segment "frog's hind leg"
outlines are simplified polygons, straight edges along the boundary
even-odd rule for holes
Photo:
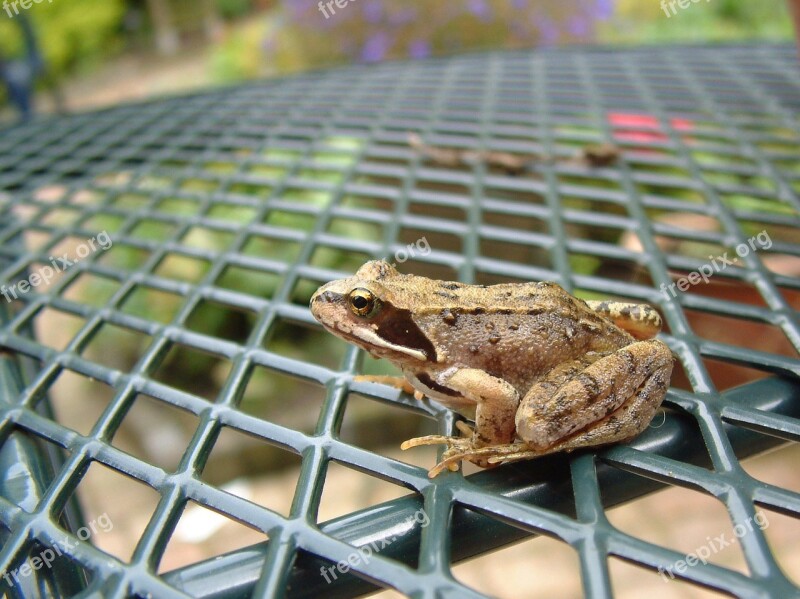
[[[653,340],[634,343],[596,361],[588,357],[561,365],[552,371],[526,394],[517,413],[517,432],[522,441],[476,448],[469,439],[435,436],[413,440],[403,445],[408,446],[446,443],[448,447],[439,463],[428,474],[432,477],[464,460],[486,466],[538,457],[562,451],[626,441],[638,435],[649,423],[665,395],[672,368],[672,353],[662,341]]]
[[[488,459],[489,464],[498,464],[534,458],[562,451],[568,452],[580,448],[595,447],[608,444],[628,441],[636,437],[642,429],[641,423],[649,423],[654,413],[653,405],[648,399],[648,393],[661,385],[658,381],[651,379],[641,388],[641,392],[635,395],[625,403],[608,419],[591,426],[571,437],[546,449],[536,449],[527,444],[522,444],[524,449],[511,453],[498,453]],[[616,417],[616,413],[620,413],[620,418]]]
[[[553,453],[628,441],[636,437],[649,423],[657,410],[666,391],[672,366],[671,357],[667,355],[669,351],[665,346],[656,350],[652,364],[656,369],[620,406],[606,417],[589,425],[577,432],[545,448],[537,448],[529,444],[523,443],[523,448],[518,451],[500,451],[488,459],[489,464],[504,463],[544,456]]]
[[[535,385],[524,398],[516,417],[517,434],[530,445],[529,451],[536,450],[536,455],[630,440],[646,428],[666,394],[673,363],[672,353],[662,341],[650,340],[634,343],[598,360],[556,389]],[[505,459],[524,459],[519,456],[506,455]]]

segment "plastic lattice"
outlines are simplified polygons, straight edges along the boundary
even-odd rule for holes
[[[0,571],[18,569],[26,557],[69,537],[75,543],[54,565],[20,581],[10,594],[195,597],[351,596],[385,586],[413,596],[479,596],[452,576],[450,564],[534,534],[558,539],[575,550],[586,596],[611,596],[610,555],[658,571],[686,556],[622,531],[608,522],[604,509],[672,484],[718,499],[734,525],[752,521],[757,506],[800,517],[799,493],[752,478],[739,459],[800,437],[800,326],[800,160],[800,75],[793,47],[777,45],[589,49],[494,54],[340,69],[83,114],[38,120],[0,133],[0,281],[19,293],[2,303],[0,426],[5,477],[0,484]],[[510,465],[472,475],[449,474],[430,481],[424,469],[348,444],[338,434],[351,390],[434,420],[445,434],[453,431],[453,414],[388,388],[353,382],[363,355],[349,347],[333,366],[272,352],[267,340],[287,321],[319,331],[305,304],[316,285],[349,273],[367,258],[388,257],[423,235],[433,250],[400,266],[410,272],[474,283],[552,279],[582,297],[621,297],[658,306],[668,324],[663,337],[678,357],[664,422],[628,445]],[[127,563],[74,536],[82,523],[74,492],[91,463],[101,463],[156,490],[159,502]],[[234,496],[200,478],[221,429],[235,430],[303,457],[289,516]],[[265,533],[268,542],[164,574],[157,568],[183,509],[189,499]],[[110,441],[139,393],[195,415],[197,426],[177,467],[165,469],[118,449]],[[239,405],[255,367],[324,385],[326,394],[313,432],[248,415]],[[779,566],[762,530],[755,529],[740,540],[749,573],[703,563],[678,575],[686,581],[745,597],[790,597],[800,592]],[[414,491],[406,497],[317,525],[316,516],[330,460]],[[47,404],[47,391],[64,372],[108,386],[110,401],[82,434],[62,424]],[[479,160],[456,168],[435,164],[408,145],[409,131],[435,146],[544,156],[522,175],[500,172]],[[156,375],[175,347],[212,356],[226,373],[219,393],[208,398]],[[190,327],[194,312],[206,301],[249,317],[247,331],[234,339]],[[106,231],[114,249],[95,251],[29,292],[19,286],[61,254]],[[102,355],[85,351],[108,326],[135,336],[139,343],[133,367],[117,369],[114,349]],[[80,323],[59,348],[37,341],[33,323],[46,310]],[[327,586],[319,568],[348,559],[354,547],[400,538]],[[623,152],[616,164],[592,167],[568,159],[588,143],[614,142]],[[131,298],[144,289],[173,299],[165,319],[153,315],[168,302],[149,300],[151,311],[129,310]],[[698,274],[672,296],[666,286],[726,255],[730,260],[705,283]],[[263,276],[277,281],[261,296],[250,283]],[[424,528],[411,517],[422,506],[430,521]]]

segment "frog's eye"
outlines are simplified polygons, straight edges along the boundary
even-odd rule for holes
[[[349,302],[352,312],[357,316],[365,318],[371,317],[377,312],[380,307],[380,302],[370,290],[362,288],[357,288],[349,293]]]

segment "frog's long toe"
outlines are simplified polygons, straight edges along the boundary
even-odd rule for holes
[[[428,478],[434,478],[446,469],[457,472],[459,464],[463,458],[462,454],[457,454],[444,459],[438,463],[438,464],[428,471]]]
[[[504,445],[475,448],[470,437],[452,437],[437,435],[431,435],[412,439],[405,441],[400,448],[404,450],[414,447],[426,445],[447,445],[440,462],[427,473],[430,478],[434,478],[446,469],[453,471],[458,470],[458,464],[464,460],[468,460],[483,468],[492,467],[504,462],[533,457],[543,452],[531,450],[529,445],[523,441]],[[463,429],[459,427],[463,434],[472,429],[466,425]]]
[[[454,463],[464,460],[468,460],[477,465],[484,468],[490,468],[506,462],[534,457],[541,455],[542,451],[532,450],[525,442],[517,442],[506,445],[491,446],[480,448],[468,447],[462,450],[454,447],[449,449],[444,453],[442,461],[432,470],[435,474],[428,473],[431,477],[436,475],[445,467],[450,467]]]
[[[522,451],[516,451],[513,453],[495,455],[489,458],[488,462],[493,465],[497,465],[510,462],[534,458],[544,455],[547,451],[543,452],[539,450],[526,450]]]
[[[472,439],[463,437],[452,437],[437,435],[430,435],[411,439],[406,441],[401,444],[401,449],[404,450],[414,447],[428,445],[438,445],[445,444],[447,447],[442,456],[442,460],[433,468],[427,473],[431,479],[436,476],[446,469],[453,471],[458,470],[458,464],[465,456],[469,456],[475,450],[472,446]]]
[[[439,435],[430,435],[411,439],[404,441],[401,445],[401,450],[405,450],[419,446],[446,444],[451,445],[453,440],[457,441],[459,438],[450,437]]]
[[[470,440],[460,439],[461,443],[455,443],[444,452],[442,459],[428,474],[431,479],[447,468],[453,471],[458,463],[464,460],[468,460],[477,465],[484,468],[490,468],[505,460],[505,454],[521,455],[527,446],[523,443],[518,443],[502,446],[491,446],[480,448],[473,447]]]
[[[458,446],[451,446],[443,453],[441,461],[433,468],[428,473],[429,478],[434,478],[446,468],[452,471],[457,471],[461,461],[468,458],[475,450],[472,446],[465,443]]]

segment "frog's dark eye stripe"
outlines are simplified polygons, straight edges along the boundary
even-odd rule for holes
[[[399,309],[388,302],[382,302],[380,314],[375,321],[377,328],[376,332],[381,339],[392,344],[420,352],[430,361],[436,362],[438,358],[433,344],[418,326],[409,310]]]
[[[361,288],[357,288],[349,293],[349,303],[352,311],[355,315],[366,318],[373,316],[377,313],[380,307],[380,302],[370,290]]]

